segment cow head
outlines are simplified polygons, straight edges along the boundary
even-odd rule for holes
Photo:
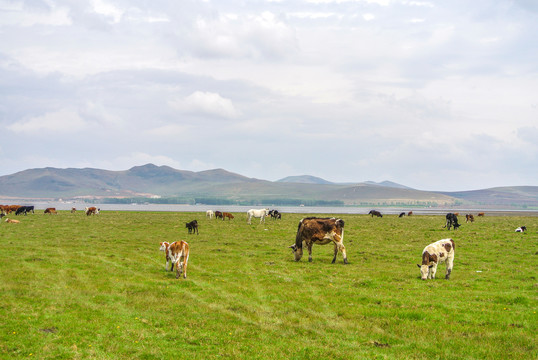
[[[298,245],[294,244],[288,247],[291,248],[295,258],[295,261],[299,261],[302,258],[303,254],[303,249],[296,246]]]
[[[429,269],[433,267],[433,263],[432,265],[427,265],[429,264],[423,265],[417,264],[420,270],[421,278],[422,280],[426,280],[428,276],[429,272]]]
[[[168,247],[169,243],[167,242],[160,242],[160,249],[158,250],[162,251],[166,251]]]

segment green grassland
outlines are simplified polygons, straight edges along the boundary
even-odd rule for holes
[[[282,220],[246,225],[246,214],[236,213],[233,221],[209,220],[201,213],[105,211],[96,216],[87,217],[82,213],[61,212],[57,215],[32,214],[18,217],[20,224],[0,223],[0,359],[208,359],[224,358],[251,359],[538,359],[537,331],[538,327],[538,217],[481,217],[455,231],[446,231],[443,216],[424,216],[371,218],[365,215],[340,215],[345,221],[345,244],[350,264],[344,266],[341,255],[331,265],[333,246],[314,246],[312,263],[307,262],[307,255],[296,263],[288,246],[293,243],[300,214],[284,214]],[[428,243],[452,236],[456,245],[454,267],[450,281],[444,280],[445,265],[439,265],[436,281],[421,281],[417,266],[423,249]],[[187,240],[191,250],[187,279],[176,280],[175,273],[164,271],[165,255],[158,251],[160,241]],[[184,223],[194,219],[200,221],[199,235],[188,235]],[[514,228],[526,224],[529,233],[515,233]]]

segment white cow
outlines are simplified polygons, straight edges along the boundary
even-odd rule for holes
[[[430,279],[434,279],[437,269],[438,264],[441,263],[446,262],[446,272],[445,279],[449,280],[452,269],[455,251],[455,245],[453,239],[442,239],[425,247],[422,254],[422,265],[416,264],[420,268],[421,278],[423,280]]]
[[[265,224],[265,216],[266,218],[269,214],[269,209],[258,209],[260,210],[253,209],[249,209],[247,213],[247,223],[251,225],[251,221],[252,217],[260,218],[260,223],[264,222]]]
[[[212,219],[214,216],[215,215],[213,210],[207,210],[206,213],[206,217],[209,217],[209,219]]]

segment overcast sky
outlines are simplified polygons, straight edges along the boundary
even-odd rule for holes
[[[538,0],[461,0],[439,1],[387,0],[304,0],[300,1],[156,0],[0,0],[0,176],[31,168],[53,167],[98,168],[118,171],[149,163],[194,171],[222,168],[245,176],[274,181],[287,176],[308,174],[336,182],[392,181],[423,190],[465,190],[514,185],[538,185]]]

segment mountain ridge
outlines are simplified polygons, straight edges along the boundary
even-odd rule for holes
[[[270,181],[248,177],[219,168],[197,172],[177,169],[167,166],[157,166],[153,164],[146,164],[119,171],[90,168],[70,168],[62,169],[50,167],[24,170],[10,175],[0,176],[0,198],[152,198],[175,198],[211,201],[215,200],[264,202],[292,200],[297,203],[302,203],[312,200],[339,205],[388,205],[451,206],[461,204],[492,206],[538,207],[538,186],[516,187],[502,187],[469,191],[451,192],[425,191],[410,188],[394,182],[386,181],[381,182],[335,183],[311,175],[292,176],[275,181]]]

